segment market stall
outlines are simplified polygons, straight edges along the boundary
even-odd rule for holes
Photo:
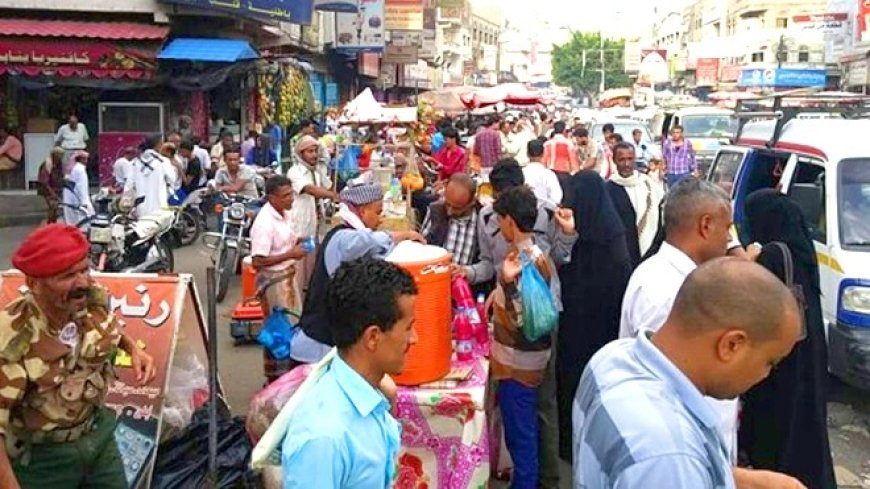
[[[339,181],[362,180],[380,183],[386,196],[382,229],[395,231],[413,229],[416,224],[416,216],[411,201],[411,193],[423,182],[411,182],[412,174],[419,174],[415,142],[417,138],[418,109],[414,107],[396,107],[384,106],[375,100],[371,90],[367,88],[345,106],[339,118],[340,127],[336,143],[338,157],[333,182],[337,186]],[[339,224],[336,216],[332,224]]]

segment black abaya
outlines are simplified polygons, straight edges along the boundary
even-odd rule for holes
[[[571,181],[570,192],[566,194],[565,205],[573,210],[579,237],[573,248],[571,261],[559,270],[562,287],[563,312],[560,316],[556,361],[559,409],[560,457],[570,461],[572,454],[572,432],[571,409],[576,389],[585,366],[594,353],[609,342],[617,338],[622,300],[632,269],[631,261],[626,243],[624,227],[601,178],[596,172],[584,171],[574,176]]]
[[[761,190],[747,197],[746,212],[751,239],[765,245],[758,261],[785,282],[784,259],[781,249],[768,243],[776,241],[786,244],[793,257],[794,282],[801,287],[806,303],[805,315],[806,338],[798,342],[790,353],[766,379],[749,390],[743,397],[743,408],[738,439],[741,453],[753,468],[778,471],[796,477],[810,489],[835,489],[836,485],[826,423],[827,354],[820,300],[819,272],[814,247],[800,208],[792,201],[775,190]]]

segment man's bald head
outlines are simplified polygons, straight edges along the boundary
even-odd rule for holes
[[[450,177],[445,188],[444,198],[448,215],[456,217],[467,215],[473,208],[476,201],[476,184],[470,176],[464,173],[456,173]]]
[[[702,393],[717,399],[732,399],[742,394],[769,375],[770,371],[789,354],[801,335],[802,314],[790,290],[771,273],[756,263],[735,258],[718,258],[700,265],[685,281],[678,294],[668,321],[653,339],[667,356],[689,377]]]
[[[671,315],[685,334],[691,336],[721,329],[743,329],[753,341],[768,341],[781,336],[780,326],[785,322],[786,315],[798,315],[797,302],[789,289],[774,275],[757,263],[735,258],[718,258],[703,264],[690,274],[680,289],[674,304]]]

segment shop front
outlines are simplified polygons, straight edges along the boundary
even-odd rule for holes
[[[18,166],[2,177],[2,190],[18,190],[32,188],[37,178],[39,165],[45,160],[55,143],[55,133],[74,113],[88,132],[87,150],[91,156],[89,168],[95,181],[97,155],[102,152],[97,136],[103,123],[101,103],[159,101],[159,93],[153,89],[159,84],[155,54],[170,31],[164,26],[124,22],[97,22],[15,19],[0,19],[0,99],[3,105],[0,115],[0,123],[11,129],[11,134],[23,142],[23,154]]]

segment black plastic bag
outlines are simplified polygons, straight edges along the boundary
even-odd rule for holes
[[[177,436],[167,440],[160,445],[151,484],[151,489],[199,489],[210,488],[208,477],[208,407],[205,405],[194,412],[191,424]],[[218,443],[217,448],[217,482],[213,487],[217,489],[255,489],[257,476],[249,469],[252,449],[245,430],[244,418],[231,418],[219,409],[217,424]]]

